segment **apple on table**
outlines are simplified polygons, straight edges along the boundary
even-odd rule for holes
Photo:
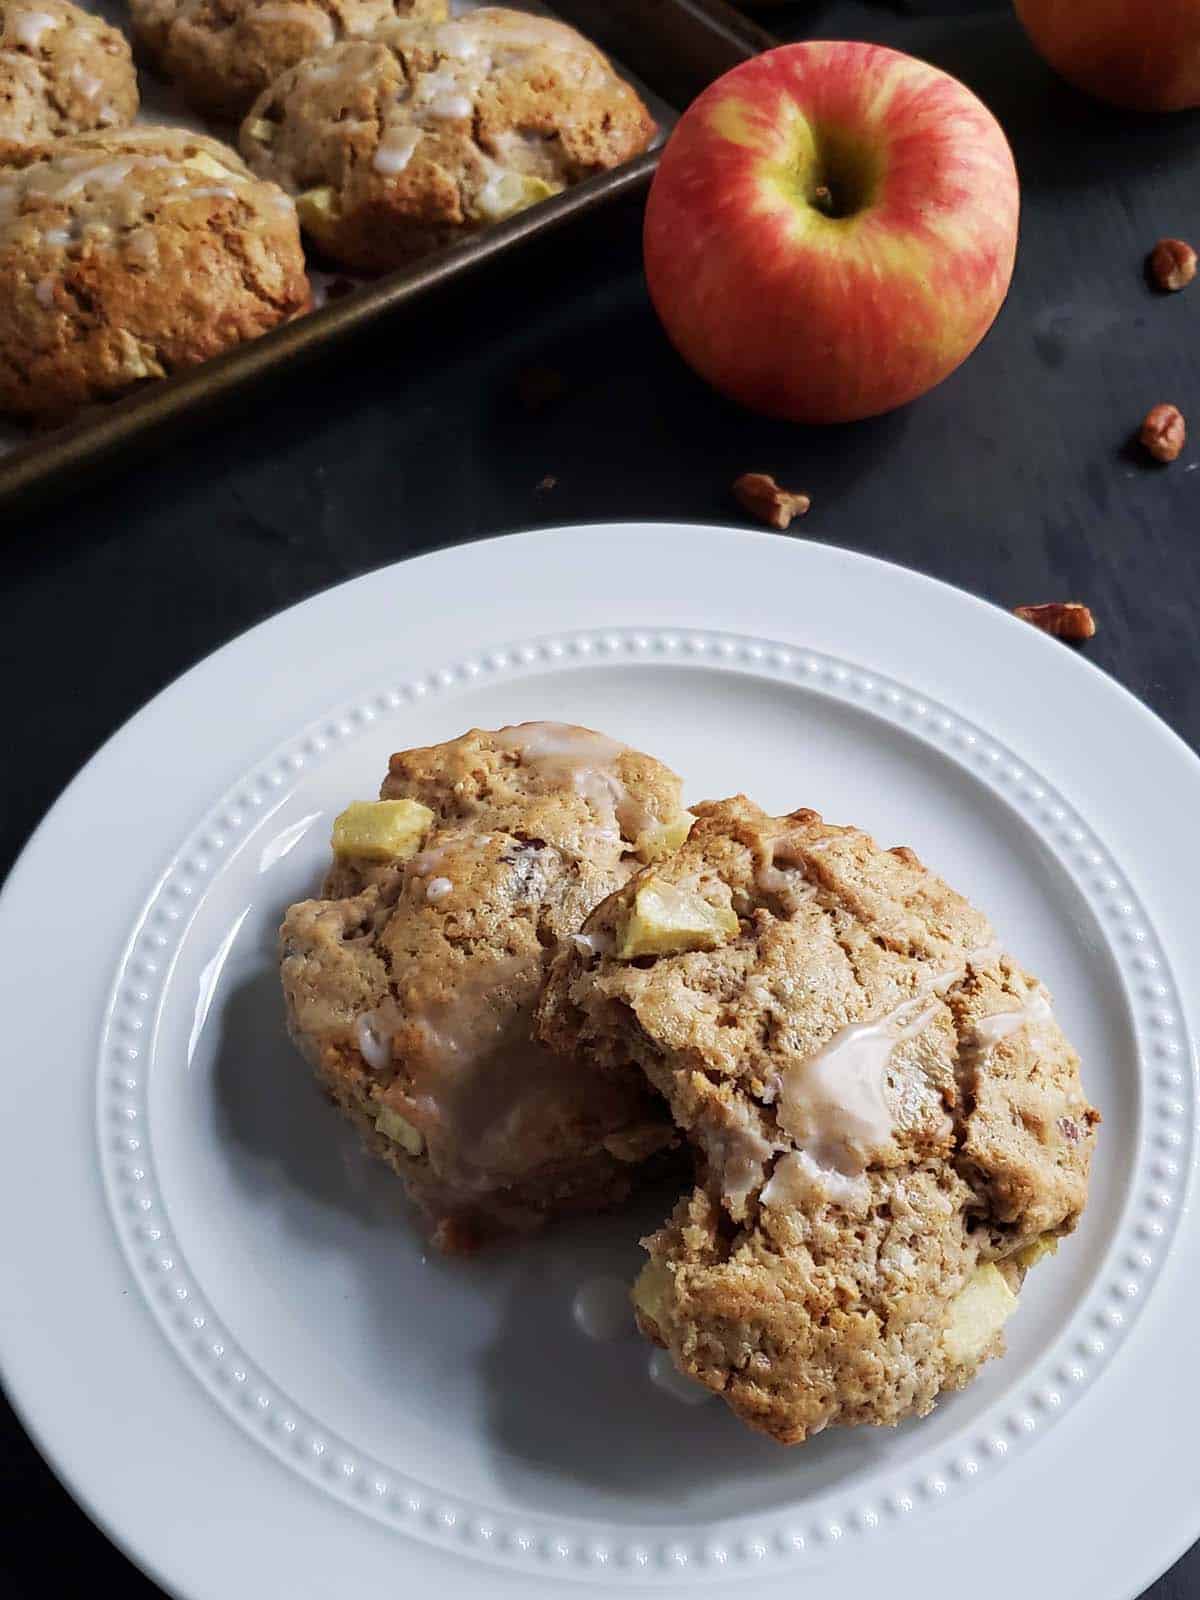
[[[668,334],[687,363],[722,393],[760,412],[804,422],[847,422],[905,404],[942,380],[966,358],[988,331],[1009,289],[1018,231],[1019,187],[1011,150],[995,118],[968,88],[935,67],[884,47],[854,42],[812,41],[776,48],[738,66],[709,87],[686,111],[666,145],[647,205],[644,246],[648,290]]]
[[[1150,6],[1143,0],[1016,0],[1016,11],[1038,52],[1068,81],[1085,92],[1124,108],[1148,111],[1172,111],[1200,105],[1200,0],[1157,0]]]

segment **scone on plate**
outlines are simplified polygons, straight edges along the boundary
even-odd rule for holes
[[[656,129],[640,98],[593,45],[561,22],[500,8],[484,8],[437,27],[398,22],[377,30],[372,40],[339,44],[283,73],[255,103],[241,128],[240,147],[252,168],[295,194],[304,229],[327,256],[349,268],[384,271],[528,207],[590,175],[614,167],[647,147]]]
[[[117,397],[143,381],[176,372],[264,332],[308,306],[310,295],[294,205],[277,187],[252,176],[233,150],[213,139],[175,129],[139,127],[118,132],[75,136],[18,152],[0,167],[0,412],[47,421],[60,420],[88,404]]]
[[[215,117],[238,118],[276,76],[302,59],[343,40],[368,35],[382,23],[398,17],[437,21],[447,17],[447,0],[129,0],[137,46],[162,74],[175,82],[191,104]]]
[[[646,1246],[650,1257],[633,1293],[642,1332],[668,1349],[679,1370],[720,1394],[742,1420],[786,1443],[801,1442],[832,1423],[891,1423],[930,1411],[940,1391],[962,1387],[1003,1345],[1003,1329],[1028,1267],[1074,1227],[1084,1205],[1097,1116],[1082,1090],[1077,1056],[1055,1022],[1046,990],[1000,950],[987,919],[904,849],[883,850],[859,830],[829,826],[810,810],[775,819],[742,798],[698,807],[698,822],[678,854],[641,872],[590,915],[582,938],[557,956],[538,1012],[539,1035],[554,1048],[623,1076],[636,1064],[665,1099],[698,1155],[697,1184]]]
[[[123,126],[131,122],[138,108],[138,88],[130,48],[123,35],[101,18],[64,0],[0,0],[0,159],[10,151],[69,134]]]
[[[360,1128],[371,1150],[392,1164],[429,1218],[439,1245],[466,1250],[490,1235],[529,1228],[556,1214],[597,1210],[625,1198],[643,1163],[677,1138],[662,1100],[632,1064],[597,1075],[584,1060],[553,1055],[532,1041],[530,1018],[556,943],[576,934],[588,911],[647,861],[677,846],[692,820],[681,807],[679,779],[657,761],[588,729],[534,722],[493,732],[474,730],[452,742],[393,755],[379,802],[357,802],[337,819],[333,837],[335,857],[321,897],[291,907],[281,929],[281,971],[290,1031],[330,1095]]]

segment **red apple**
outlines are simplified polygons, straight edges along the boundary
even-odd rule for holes
[[[719,391],[760,412],[804,422],[847,421],[879,413],[908,402],[945,378],[975,348],[993,322],[1011,280],[1020,196],[1010,147],[994,117],[966,87],[934,67],[883,47],[860,43],[808,42],[780,47],[740,65],[713,84],[686,111],[667,144],[647,205],[644,244],[648,289],[668,334],[685,360]]]
[[[1118,106],[1145,111],[1169,111],[1200,105],[1200,0],[1108,0],[1016,0],[1016,10],[1038,52],[1067,80],[1081,90]]]

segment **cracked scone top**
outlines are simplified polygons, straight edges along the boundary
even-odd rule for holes
[[[212,115],[238,118],[276,76],[301,60],[340,41],[370,35],[379,25],[398,17],[437,21],[447,17],[447,0],[130,0],[130,12],[138,45],[165,76],[176,82],[190,103]]]
[[[0,411],[55,421],[90,403],[116,397],[142,380],[166,376],[266,331],[308,305],[310,296],[294,206],[277,187],[254,177],[233,150],[213,139],[176,129],[137,127],[114,133],[80,135],[22,151],[0,166]]]
[[[320,898],[291,907],[281,930],[281,971],[290,1031],[326,1088],[362,1131],[370,1148],[393,1165],[434,1226],[435,1238],[445,1248],[466,1249],[490,1234],[529,1227],[560,1212],[596,1210],[624,1198],[641,1163],[675,1139],[661,1101],[635,1069],[597,1075],[582,1062],[551,1055],[531,1039],[531,1016],[546,966],[557,940],[574,935],[589,910],[645,861],[677,844],[691,819],[680,807],[678,778],[658,762],[592,731],[548,722],[488,732],[476,730],[448,743],[393,755],[380,802],[352,805],[334,827],[335,860]]]
[[[664,1096],[698,1156],[697,1184],[646,1246],[651,1257],[633,1292],[642,1332],[668,1349],[678,1369],[719,1393],[743,1420],[785,1442],[800,1442],[832,1423],[889,1423],[930,1410],[940,1390],[962,1387],[1003,1344],[1002,1327],[1028,1266],[1074,1227],[1084,1205],[1097,1114],[1084,1097],[1075,1053],[1054,1021],[1046,992],[999,949],[987,920],[904,849],[883,850],[859,830],[828,826],[809,810],[774,819],[742,798],[700,807],[692,835],[675,856],[641,873],[591,914],[579,944],[557,956],[539,1009],[538,1030],[548,1044],[624,1073],[635,1062]]]
[[[137,81],[129,45],[121,33],[102,19],[64,0],[0,0],[0,158],[12,150],[69,134],[129,124],[138,109]]]
[[[255,103],[242,126],[240,146],[250,165],[296,195],[303,226],[328,256],[351,268],[382,271],[522,209],[643,150],[654,135],[654,124],[642,102],[593,45],[561,22],[499,8],[485,8],[437,27],[397,22],[378,29],[371,41],[347,42],[314,56],[279,77]]]

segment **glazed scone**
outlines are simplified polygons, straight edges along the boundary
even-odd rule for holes
[[[623,1075],[635,1063],[667,1101],[698,1156],[697,1185],[646,1245],[650,1259],[634,1291],[641,1330],[668,1349],[679,1370],[719,1393],[741,1419],[786,1443],[800,1442],[832,1423],[890,1423],[931,1410],[939,1391],[961,1387],[1003,1344],[1002,1329],[1027,1267],[1074,1226],[1084,1206],[1097,1115],[1081,1090],[1078,1058],[1054,1020],[1046,991],[999,948],[987,919],[902,848],[884,851],[859,830],[828,826],[811,810],[773,819],[742,798],[700,807],[693,833],[675,856],[643,871],[589,916],[580,941],[556,957],[538,1012],[538,1034],[552,1047]]]
[[[345,42],[284,72],[256,102],[242,126],[240,144],[250,166],[295,194],[304,229],[328,256],[348,267],[370,271],[386,270],[507,216],[646,149],[655,127],[643,103],[596,48],[563,23],[499,8],[485,8],[435,28],[397,22],[377,31],[371,42]]]
[[[587,729],[537,723],[491,732],[475,730],[452,742],[393,755],[380,802],[352,805],[334,827],[335,858],[320,898],[291,907],[281,930],[281,971],[290,1031],[327,1090],[365,1135],[369,1148],[392,1164],[430,1220],[440,1246],[466,1250],[490,1235],[531,1227],[555,1213],[596,1210],[623,1199],[646,1159],[676,1142],[663,1102],[634,1067],[596,1075],[584,1062],[553,1056],[530,1037],[532,1012],[553,947],[575,934],[588,911],[647,860],[680,841],[692,819],[680,806],[678,778],[658,762]]]
[[[102,19],[64,0],[0,0],[0,160],[12,149],[36,145],[61,136],[103,128],[119,128],[131,122],[138,108],[138,87],[130,49],[122,34]]]
[[[294,205],[277,187],[252,176],[233,150],[215,140],[175,129],[140,127],[113,133],[81,135],[21,151],[0,167],[0,411],[54,422],[91,403],[115,398],[142,381],[179,371],[264,332],[307,306],[310,298]]]
[[[238,118],[278,75],[304,58],[343,40],[369,36],[378,26],[397,17],[438,21],[447,17],[447,0],[129,0],[137,45],[162,74],[175,82],[192,105],[214,116]]]

